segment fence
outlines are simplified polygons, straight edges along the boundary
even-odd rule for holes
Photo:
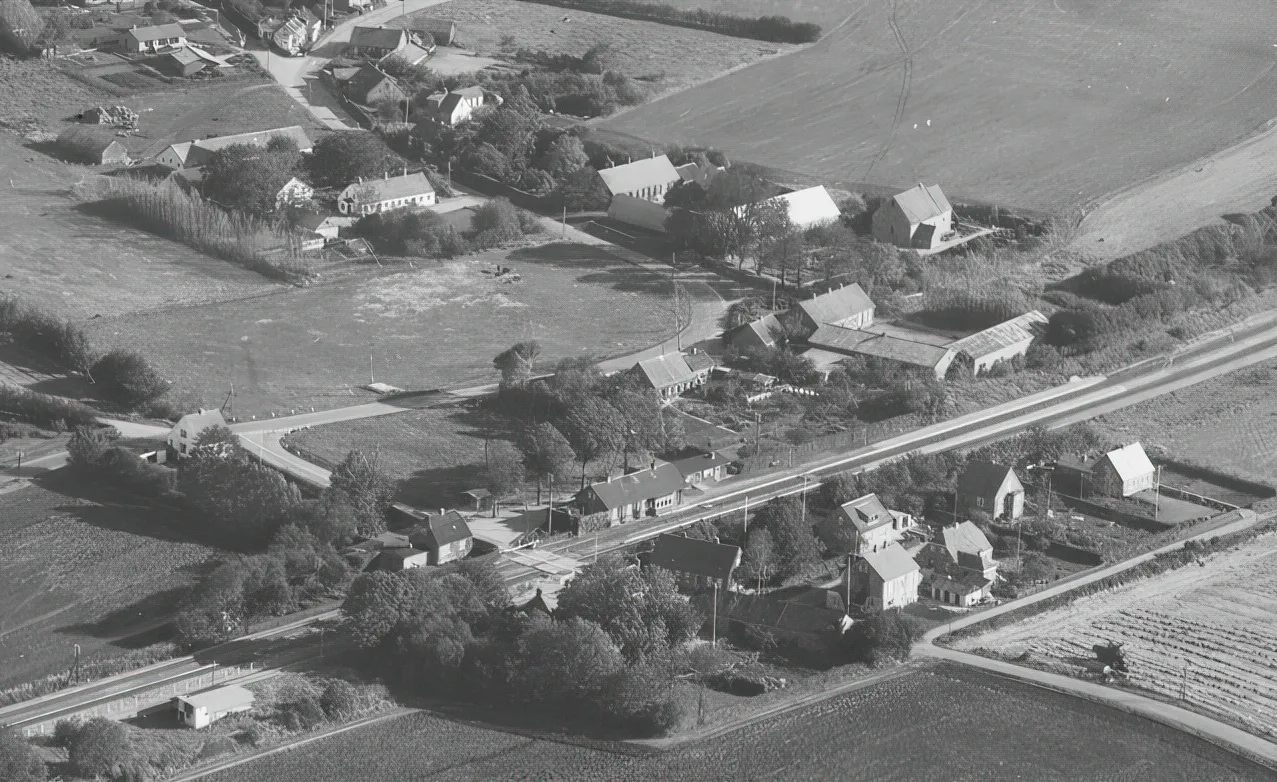
[[[1229,475],[1181,461],[1167,458],[1159,458],[1154,461],[1159,465],[1186,477],[1199,479],[1215,484],[1224,488],[1265,499],[1277,496],[1277,487]]]
[[[746,456],[742,460],[741,475],[772,467],[801,463],[804,458],[814,454],[845,451],[859,447],[863,447],[910,432],[915,428],[902,421],[888,421],[863,423],[849,430],[821,435],[803,443],[784,446],[769,445],[760,448],[757,455]],[[752,429],[741,433],[748,449],[753,445],[755,433]],[[761,435],[774,436],[779,432],[775,426],[770,431],[764,430]]]
[[[464,186],[489,196],[506,197],[512,204],[531,211],[540,212],[553,211],[559,208],[559,201],[551,195],[539,196],[519,189],[482,174],[453,167],[451,174],[451,178]]]

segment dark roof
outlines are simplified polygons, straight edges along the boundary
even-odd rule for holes
[[[114,131],[101,127],[75,125],[67,128],[61,132],[57,138],[58,144],[73,146],[80,150],[96,155],[100,155],[119,140],[114,136]]]
[[[720,624],[725,617],[733,621],[777,631],[799,633],[818,633],[838,629],[845,618],[845,612],[801,603],[780,600],[764,596],[746,595],[726,591],[720,593],[718,604],[718,615]],[[712,598],[707,606],[712,605]]]
[[[734,570],[741,562],[741,549],[737,546],[690,538],[679,535],[663,534],[658,537],[649,561],[650,565],[677,572],[718,579],[728,583]]]
[[[382,549],[381,553],[383,557],[388,557],[397,559],[402,561],[427,552],[411,547],[395,547],[391,548],[386,548]]]
[[[965,521],[959,524],[942,528],[942,535],[945,547],[954,561],[958,561],[958,555],[962,553],[971,554],[978,556],[992,551],[992,546],[983,532],[973,522]]]
[[[425,548],[439,548],[455,542],[471,538],[472,534],[463,517],[456,510],[449,510],[442,514],[425,514],[424,522],[412,531],[410,539],[413,545]]]
[[[685,356],[681,353],[667,353],[659,356],[639,361],[637,365],[639,371],[654,389],[659,390],[690,382],[695,379],[695,374],[688,365]]]
[[[858,284],[852,283],[808,300],[798,302],[797,307],[801,310],[816,324],[828,324],[837,325],[854,316],[874,309],[874,303]]]
[[[662,463],[651,469],[636,472],[606,481],[592,484],[588,487],[608,509],[615,509],[651,499],[667,496],[681,490],[684,484],[682,475],[674,465],[669,463]]]
[[[349,98],[357,103],[366,103],[369,94],[384,82],[388,81],[398,87],[397,80],[373,66],[367,65],[359,69],[355,75],[346,80],[345,88]]]
[[[911,223],[919,223],[952,211],[952,207],[938,185],[926,186],[920,184],[893,197],[894,202],[899,206]]]
[[[403,29],[380,27],[361,27],[357,26],[352,31],[350,39],[350,45],[356,47],[366,47],[382,49],[396,49],[406,40],[406,33]]]
[[[733,329],[727,333],[726,338],[729,343],[735,343],[741,341],[747,344],[754,344],[766,347],[774,347],[776,343],[774,333],[783,330],[780,322],[775,314],[768,314],[756,320]]]
[[[968,462],[957,482],[957,489],[959,493],[971,496],[986,497],[993,497],[1004,481],[1008,472],[1014,472],[1010,466],[999,465],[987,460],[973,460]]]
[[[485,488],[479,488],[463,491],[462,494],[477,500],[487,498],[492,496],[489,490]]]
[[[160,56],[163,58],[170,59],[184,66],[198,63],[202,65],[204,60],[188,48],[184,48],[168,52]]]
[[[704,471],[729,464],[729,460],[714,453],[699,454],[675,460],[671,462],[674,466],[685,479],[690,475],[700,473]]]
[[[551,616],[552,612],[545,600],[541,589],[537,588],[536,593],[533,598],[518,606],[517,609],[525,613],[540,612],[547,616]]]
[[[821,325],[806,340],[811,345],[825,350],[852,355],[863,355],[933,369],[947,364],[957,354],[952,348],[914,341],[888,334],[833,325]]]
[[[387,531],[369,539],[368,543],[374,543],[378,544],[383,548],[389,549],[409,547],[409,535]]]
[[[695,373],[703,372],[712,368],[717,365],[713,358],[704,352],[696,352],[685,356],[685,362],[690,370]]]
[[[892,522],[893,518],[890,512],[876,495],[872,493],[855,499],[841,506],[842,513],[851,521],[857,530],[862,533]]]
[[[1088,459],[1084,456],[1073,454],[1067,454],[1059,457],[1056,463],[1056,469],[1062,469],[1088,473],[1093,469],[1095,462]]]

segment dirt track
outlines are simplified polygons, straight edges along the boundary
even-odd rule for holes
[[[1242,547],[1176,571],[1103,594],[1078,600],[1073,604],[958,643],[954,647],[968,651],[982,648],[1013,657],[1027,652],[1034,663],[1044,663],[1061,673],[1082,674],[1094,659],[1092,644],[1123,641],[1131,669],[1129,683],[1175,700],[1184,695],[1192,707],[1221,714],[1248,725],[1257,734],[1277,735],[1277,597],[1277,534],[1268,534]]]

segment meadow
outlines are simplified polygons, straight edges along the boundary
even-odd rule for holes
[[[369,278],[351,279],[215,304],[180,307],[122,317],[102,317],[87,324],[91,340],[102,349],[127,346],[141,350],[174,385],[177,394],[220,406],[234,383],[234,415],[244,418],[307,408],[331,408],[367,401],[373,394],[356,390],[370,378],[412,391],[496,382],[491,358],[515,342],[536,338],[543,348],[542,365],[548,367],[560,358],[620,355],[648,346],[672,335],[667,280],[619,261],[598,247],[555,243],[536,247],[480,253],[443,263],[431,262]],[[498,264],[515,269],[523,281],[511,284],[488,273]]]
[[[1263,0],[1231,0],[1206,6],[1186,0],[1113,4],[1079,0],[961,0],[940,4],[919,0],[839,3],[837,9],[755,0],[799,20],[829,21],[843,14],[847,20],[816,44],[607,119],[601,127],[650,139],[717,146],[733,156],[856,190],[859,182],[906,187],[921,181],[941,183],[952,198],[979,200],[1009,206],[1060,212],[1218,150],[1256,131],[1270,119],[1277,92],[1272,49],[1277,27]]]
[[[217,782],[248,780],[486,780],[499,779],[724,780],[747,779],[823,780],[1006,779],[1063,780],[1088,779],[1173,780],[1269,779],[1270,773],[1185,734],[1096,705],[957,667],[939,666],[789,713],[715,738],[689,743],[663,753],[650,753],[634,746],[589,742],[575,744],[448,721],[424,712],[336,736],[298,752],[280,754],[211,776]]]
[[[69,669],[75,643],[81,647],[82,663],[90,666],[143,653],[144,647],[161,640],[162,633],[151,632],[198,577],[215,550],[185,541],[171,527],[173,510],[107,497],[89,497],[57,482],[71,483],[64,478],[49,478],[51,488],[30,486],[0,495],[0,609],[0,689]]]

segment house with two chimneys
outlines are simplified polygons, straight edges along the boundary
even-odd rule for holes
[[[346,53],[378,60],[406,48],[410,42],[410,36],[406,30],[398,28],[355,26],[352,31]]]
[[[347,186],[338,196],[338,209],[341,215],[360,216],[403,208],[418,208],[427,207],[436,203],[435,191],[424,172],[409,173],[405,168],[400,176],[390,177],[388,171],[382,179],[362,179]]]
[[[427,96],[424,108],[425,119],[452,127],[459,125],[471,119],[475,111],[484,106],[486,98],[483,88],[477,85],[454,90],[447,90]]]
[[[872,235],[875,240],[905,248],[922,249],[934,249],[940,245],[944,237],[953,232],[953,208],[938,185],[927,186],[920,183],[915,187],[894,196],[876,211],[872,218]]]
[[[889,509],[876,494],[871,493],[842,504],[839,511],[823,521],[818,528],[818,534],[827,549],[844,554],[859,556],[880,551],[907,538],[921,538],[920,528],[915,518],[910,514]]]
[[[688,390],[705,385],[715,364],[714,360],[707,354],[695,350],[687,354],[679,352],[669,353],[640,361],[629,371],[647,386],[653,389],[664,400],[672,400]]]
[[[606,519],[609,526],[649,516],[657,516],[670,511],[681,503],[685,485],[683,477],[675,466],[669,463],[659,463],[645,469],[591,484],[577,494],[575,502],[583,516],[599,516]]]
[[[986,535],[973,522],[966,521],[941,529],[941,539],[928,543],[915,557],[928,572],[924,589],[935,601],[960,607],[969,607],[991,597],[993,587],[997,580],[998,563],[993,556],[993,548]]]

